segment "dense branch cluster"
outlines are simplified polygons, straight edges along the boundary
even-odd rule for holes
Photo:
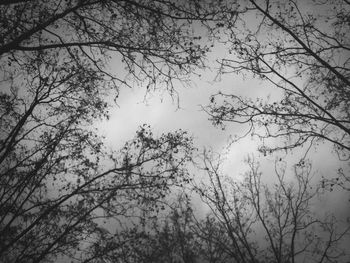
[[[73,67],[87,65],[95,71],[103,74],[106,82],[114,82],[114,84],[126,84],[124,79],[107,70],[104,66],[114,52],[118,53],[128,73],[132,75],[133,80],[146,80],[151,86],[160,83],[167,83],[171,89],[172,79],[185,77],[184,73],[190,72],[193,66],[200,65],[203,54],[207,52],[208,48],[200,45],[195,40],[201,37],[190,34],[192,21],[198,21],[215,20],[219,11],[211,10],[212,5],[198,1],[122,1],[100,1],[94,0],[74,1],[21,1],[17,4],[3,3],[1,9],[1,19],[0,24],[2,41],[0,51],[3,61],[7,60],[8,64],[26,64],[40,54],[45,60],[56,56],[60,57],[60,62]]]

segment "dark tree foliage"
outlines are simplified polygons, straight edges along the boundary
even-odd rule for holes
[[[107,170],[98,160],[98,154],[88,154],[84,156],[80,149],[82,142],[72,140],[67,142],[58,137],[53,139],[54,146],[49,145],[41,149],[26,160],[18,159],[22,156],[13,156],[6,167],[2,168],[1,211],[1,255],[4,262],[37,262],[42,260],[65,256],[82,260],[87,253],[98,240],[98,234],[102,231],[100,218],[104,218],[104,224],[108,223],[115,229],[120,221],[131,220],[139,214],[137,207],[147,201],[149,209],[157,205],[157,200],[161,200],[172,186],[188,180],[187,174],[184,168],[185,163],[190,160],[192,149],[190,140],[181,132],[165,134],[158,138],[154,138],[147,129],[142,128],[133,141],[128,142],[122,150],[111,157],[114,167]],[[77,153],[68,152],[65,147],[66,142],[77,148]]]
[[[216,14],[211,3],[199,1],[152,1],[74,0],[60,1],[35,0],[31,1],[1,1],[0,6],[0,79],[0,262],[52,262],[56,260],[95,262],[102,260],[98,245],[107,233],[116,235],[123,224],[137,219],[145,202],[149,209],[156,209],[156,205],[173,186],[189,179],[184,167],[186,162],[190,161],[193,148],[190,138],[182,131],[153,136],[149,127],[141,126],[135,138],[119,151],[108,152],[104,147],[102,140],[91,126],[96,119],[108,117],[109,97],[117,97],[120,88],[130,85],[130,78],[118,75],[123,69],[132,77],[133,83],[141,83],[150,88],[159,87],[173,91],[173,80],[181,80],[195,67],[201,65],[201,60],[208,48],[197,43],[200,37],[191,34],[191,22],[196,21],[216,20]],[[117,69],[107,68],[111,61],[121,64]]]
[[[207,110],[215,124],[220,125],[230,122],[247,124],[249,134],[259,137],[263,143],[259,150],[265,154],[281,150],[288,150],[303,146],[316,145],[323,142],[327,142],[334,146],[334,151],[341,160],[349,161],[350,145],[350,112],[349,108],[350,94],[350,80],[349,63],[350,59],[349,18],[350,6],[348,1],[320,1],[316,0],[304,1],[236,1],[237,12],[234,17],[221,25],[221,41],[226,43],[231,54],[221,61],[220,75],[231,72],[255,77],[261,80],[261,85],[275,88],[276,94],[280,94],[280,98],[267,100],[260,98],[241,97],[235,94],[224,94],[220,93],[213,96]],[[341,186],[348,189],[349,178],[344,172],[340,171]]]
[[[128,240],[125,244],[124,249],[118,252],[114,250],[112,254],[105,254],[104,259],[114,262],[122,262],[167,263],[198,263],[203,262],[218,263],[231,262],[232,258],[226,251],[227,245],[226,230],[212,216],[208,216],[204,219],[198,220],[195,216],[188,194],[181,193],[174,202],[169,201],[163,208],[163,212],[156,217],[147,220],[142,226],[138,225],[122,234],[129,238],[122,237],[123,240]],[[119,237],[114,237],[115,241]]]
[[[152,217],[147,219],[144,214],[142,224],[136,225],[127,232],[122,233],[129,238],[122,238],[127,241],[123,250],[118,253],[114,252],[109,254],[105,254],[104,260],[114,262],[130,262],[159,263],[182,262],[186,263],[197,262],[199,258],[199,253],[198,244],[191,229],[194,225],[192,209],[190,206],[188,198],[184,196],[179,196],[175,203],[171,204],[166,203],[161,207],[162,211],[157,217]]]

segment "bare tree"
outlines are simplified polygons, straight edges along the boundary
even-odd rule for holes
[[[222,125],[228,122],[242,123],[249,124],[248,133],[258,137],[265,143],[260,147],[260,151],[266,154],[276,151],[293,149],[300,146],[316,145],[321,142],[329,142],[341,160],[349,160],[350,141],[349,80],[349,13],[350,7],[348,1],[253,1],[237,1],[236,5],[237,11],[233,18],[221,24],[221,33],[226,36],[221,38],[228,46],[231,55],[220,61],[220,74],[233,72],[251,76],[261,79],[263,85],[276,88],[276,94],[280,94],[280,98],[272,100],[257,99],[239,96],[235,94],[215,94],[211,99],[211,103],[206,109],[215,124]],[[348,188],[349,178],[343,173],[339,173],[342,188]]]
[[[311,186],[311,167],[309,163],[303,160],[294,166],[294,180],[287,180],[285,167],[281,161],[276,163],[275,172],[279,181],[270,186],[262,183],[262,174],[259,170],[259,165],[254,159],[248,158],[249,171],[246,173],[243,181],[239,181],[232,178],[222,176],[220,172],[220,159],[216,160],[205,152],[204,159],[205,168],[209,177],[209,183],[197,187],[198,192],[211,209],[215,221],[222,226],[225,230],[220,237],[214,237],[215,242],[219,243],[223,240],[227,240],[223,246],[231,257],[232,262],[339,262],[345,259],[346,255],[343,250],[341,240],[348,233],[349,228],[343,227],[332,215],[321,220],[312,209],[313,202],[317,199],[321,186]],[[201,226],[205,229],[205,225]]]

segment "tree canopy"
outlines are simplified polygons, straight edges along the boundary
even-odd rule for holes
[[[133,138],[120,149],[109,150],[93,125],[97,120],[110,118],[109,111],[122,89],[142,86],[147,91],[162,89],[174,97],[177,83],[191,80],[191,74],[208,67],[206,57],[215,43],[224,43],[229,55],[219,61],[219,74],[237,73],[261,79],[263,83],[278,90],[279,98],[272,101],[245,97],[232,93],[215,93],[205,109],[215,125],[224,125],[229,122],[248,124],[248,134],[259,138],[260,151],[266,154],[326,142],[331,144],[339,159],[347,163],[350,157],[349,68],[349,15],[350,5],[348,1],[227,1],[195,0],[190,1],[162,0],[18,0],[0,2],[0,262],[199,262],[297,262],[301,259],[317,262],[336,262],[347,257],[340,244],[350,228],[344,227],[333,217],[320,218],[312,210],[312,203],[326,185],[337,185],[349,191],[350,178],[346,172],[339,168],[337,177],[315,185],[311,181],[311,163],[305,158],[293,166],[294,182],[287,181],[282,159],[275,163],[275,184],[271,187],[263,183],[256,159],[248,159],[248,171],[241,183],[221,174],[221,160],[205,152],[198,158],[192,136],[182,129],[155,135],[148,124],[141,125]],[[197,216],[190,197],[195,192],[211,210],[204,219]],[[205,171],[207,183],[196,184],[189,164],[195,164],[196,172]]]

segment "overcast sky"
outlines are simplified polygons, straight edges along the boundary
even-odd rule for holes
[[[235,134],[240,135],[244,134],[245,127],[241,125],[228,125],[225,130],[213,126],[208,119],[209,117],[200,107],[209,104],[209,97],[219,91],[227,93],[252,97],[278,97],[279,93],[273,88],[259,80],[248,78],[243,79],[240,75],[228,74],[219,79],[216,75],[217,64],[215,60],[226,56],[224,46],[216,45],[208,58],[207,64],[211,67],[199,72],[201,77],[191,76],[190,88],[179,85],[175,88],[179,96],[179,106],[167,93],[156,92],[148,94],[145,100],[145,87],[122,88],[116,106],[111,109],[111,117],[109,121],[99,122],[97,126],[99,130],[106,138],[107,145],[112,148],[118,149],[128,140],[133,138],[138,127],[145,123],[150,124],[155,135],[179,129],[185,130],[194,137],[195,146],[201,151],[203,147],[211,148],[216,152],[224,155],[226,159],[222,172],[238,178],[246,169],[243,162],[248,154],[254,154],[260,161],[266,180],[273,180],[274,176],[273,169],[274,163],[277,157],[273,155],[264,156],[257,151],[259,142],[249,136],[235,143],[228,148],[229,136]],[[312,161],[316,180],[325,177],[335,177],[336,169],[341,166],[349,171],[349,164],[339,161],[335,154],[331,154],[332,148],[328,145],[321,145],[316,149],[312,149],[308,156]],[[344,202],[344,200],[350,199],[349,194],[344,191],[334,191],[321,198],[321,202],[316,207],[317,211],[326,207],[344,219],[350,216],[350,202]],[[289,168],[301,157],[305,149],[289,154],[278,153],[279,156],[287,157]],[[117,71],[121,71],[119,57],[110,66]]]

